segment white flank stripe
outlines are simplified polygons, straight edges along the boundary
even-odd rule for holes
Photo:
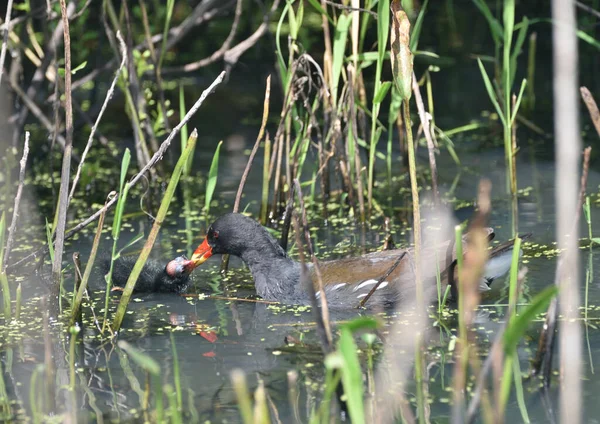
[[[389,284],[387,283],[389,282],[385,281],[381,283],[377,289],[378,290],[383,288],[387,286]]]
[[[359,284],[358,286],[353,289],[353,292],[355,292],[364,287],[369,286],[367,285],[372,285],[377,283],[377,280],[371,279],[369,280],[367,280]]]
[[[368,293],[363,293],[365,294],[361,294],[356,297],[359,298],[359,299],[364,297],[367,296]]]
[[[337,290],[347,285],[346,283],[339,283],[341,284],[337,284],[333,286],[331,290]]]

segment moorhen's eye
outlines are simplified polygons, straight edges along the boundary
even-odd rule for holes
[[[214,231],[213,234],[213,236],[216,240],[219,236],[219,231]]]

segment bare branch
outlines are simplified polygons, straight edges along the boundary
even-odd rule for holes
[[[125,44],[119,32],[116,35],[119,41],[121,50],[122,60],[120,65],[115,75],[98,116],[92,128],[85,148],[82,154],[81,159],[76,174],[74,178],[69,196],[68,203],[72,201],[73,196],[80,176],[85,159],[91,147],[96,130],[108,104],[113,95],[116,84],[120,76],[127,59]]]
[[[160,146],[158,150],[152,157],[145,167],[129,181],[130,186],[134,186],[158,161],[160,161],[174,138],[178,135],[182,128],[198,110],[205,100],[224,79],[226,74],[224,70],[219,75],[207,89],[203,91],[200,97],[178,125],[174,129]],[[118,196],[115,196],[100,209],[70,230],[65,235],[65,239],[68,239],[94,221],[100,217],[100,215],[109,209],[116,203]],[[7,266],[8,270],[19,266],[20,264],[28,262],[40,255],[45,255],[48,251],[48,246],[44,246],[33,253],[13,264]]]
[[[8,262],[14,240],[14,235],[18,221],[20,201],[21,200],[24,183],[26,165],[29,152],[29,141],[30,135],[29,131],[26,131],[22,158],[20,161],[20,166],[19,181],[13,209],[13,213],[10,226],[8,233],[7,243],[5,248],[4,261],[1,265],[4,273]]]
[[[1,83],[4,66],[5,59],[8,40],[9,26],[11,15],[12,6],[13,0],[8,0],[5,20],[5,24],[3,38],[2,46],[0,52],[0,83]]]

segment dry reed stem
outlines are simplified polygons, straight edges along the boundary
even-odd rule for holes
[[[238,213],[242,195],[244,187],[252,165],[255,156],[257,152],[264,134],[269,114],[269,109],[271,85],[271,75],[269,75],[266,80],[265,95],[263,105],[263,113],[261,125],[258,135],[241,178],[236,195],[233,207],[233,213]],[[229,254],[222,255],[221,268],[221,272],[226,273],[228,269],[229,259]]]
[[[223,82],[226,73],[222,71],[206,90],[204,90],[199,98],[196,102],[189,110],[181,121],[172,131],[146,165],[128,182],[131,187],[137,184],[154,165],[161,160],[171,143],[173,139],[177,136],[181,129],[191,118],[198,110],[205,100],[214,90],[217,86]],[[118,197],[117,195],[101,208],[89,217],[78,224],[66,233],[65,239],[68,239],[91,223],[98,219],[101,214],[105,212],[116,203]],[[48,251],[48,246],[44,246],[26,257],[15,263],[8,266],[7,269],[11,269],[23,263],[26,263],[41,254],[46,254]]]
[[[579,102],[577,96],[578,80],[578,44],[576,32],[577,24],[574,1],[570,0],[553,0],[552,5],[553,33],[553,54],[554,76],[553,81],[554,105],[555,150],[557,169],[555,176],[555,198],[557,213],[557,227],[558,247],[562,250],[556,275],[559,288],[559,306],[560,314],[563,318],[560,322],[559,340],[561,356],[560,363],[562,374],[562,383],[560,387],[560,416],[563,423],[577,424],[581,421],[582,405],[581,379],[582,373],[582,340],[581,323],[574,320],[579,316],[580,296],[578,229],[572,230],[573,218],[582,208],[577,209],[577,177],[581,147],[579,119]]]
[[[8,0],[5,18],[3,39],[2,46],[0,52],[0,84],[1,84],[5,60],[8,41],[8,36],[10,29],[10,23],[12,7],[13,0]]]
[[[413,71],[412,84],[412,89],[415,97],[418,113],[427,143],[429,162],[431,173],[433,198],[435,207],[438,206],[440,202],[437,179],[437,169],[435,155],[435,146],[431,135],[430,120],[426,113],[419,86],[416,76]]]
[[[1,264],[3,273],[5,272],[9,258],[11,252],[18,220],[20,203],[24,184],[26,165],[29,152],[29,141],[30,135],[29,131],[26,131],[22,157],[20,161],[20,167],[18,187],[14,202],[13,212],[8,234],[6,245],[4,252],[4,263]]]
[[[69,23],[65,0],[60,0],[60,3],[63,26],[65,69],[65,120],[66,132],[65,147],[63,155],[61,178],[59,193],[58,206],[56,226],[55,231],[55,243],[54,260],[52,266],[52,271],[55,288],[56,289],[59,283],[62,265],[62,257],[64,248],[65,232],[68,204],[68,190],[70,179],[71,155],[72,151],[73,133],[72,97],[71,80],[71,49]]]
[[[122,60],[120,65],[116,72],[110,87],[107,92],[105,99],[95,122],[91,129],[86,146],[81,156],[81,159],[75,176],[72,184],[68,202],[69,204],[71,202],[82,170],[84,162],[93,142],[94,135],[101,120],[108,104],[114,93],[115,87],[127,60],[126,47],[119,31],[116,35],[121,48]]]
[[[532,364],[532,374],[535,375],[541,372],[544,386],[549,388],[551,375],[553,351],[556,335],[556,324],[558,316],[558,297],[552,299],[548,308],[544,324],[538,342],[538,350]],[[571,229],[571,235],[577,231],[581,215],[581,211],[585,200],[587,181],[589,170],[589,164],[591,153],[591,147],[587,147],[584,151],[578,203]],[[559,286],[560,281],[563,270],[563,259],[559,258],[555,278],[555,285]]]
[[[457,317],[463,324],[459,326],[460,330],[455,352],[457,357],[454,369],[454,383],[453,392],[454,402],[452,410],[452,421],[457,424],[465,421],[464,399],[465,387],[467,379],[467,367],[471,351],[474,347],[469,344],[471,329],[480,297],[478,283],[480,279],[488,257],[488,233],[485,228],[491,208],[491,184],[489,180],[482,180],[479,185],[478,202],[478,211],[469,229],[469,248],[465,251],[464,265],[458,278],[459,294],[459,301],[462,305],[458,308],[464,315]]]
[[[16,145],[20,137],[19,133],[26,120],[30,110],[34,113],[31,107],[35,102],[36,94],[47,73],[49,67],[53,62],[57,70],[56,53],[58,45],[63,38],[63,21],[59,20],[45,48],[46,53],[41,63],[37,68],[32,77],[27,89],[26,96],[20,94],[27,106],[27,109],[23,109],[19,114],[13,137],[13,144]],[[67,7],[67,14],[70,18],[75,10],[75,2],[70,2]],[[65,141],[61,135],[58,139],[64,150]],[[56,83],[58,80],[56,70],[54,70],[54,77],[52,82]],[[44,125],[51,134],[54,130],[51,125],[48,126]],[[19,84],[10,78],[11,86]],[[26,97],[31,100],[28,105]],[[35,116],[39,119],[38,115]]]
[[[78,320],[81,321],[80,319],[81,315],[80,310],[82,300],[87,288],[87,284],[92,271],[94,262],[96,257],[102,235],[103,225],[106,213],[104,212],[100,215],[97,228],[92,245],[91,251],[84,272],[82,279],[81,277],[82,284],[77,289],[73,301],[70,326],[75,325]],[[92,307],[92,312],[94,315],[94,321],[97,326],[99,325]],[[110,200],[108,197],[106,201]],[[112,192],[109,197],[113,194]]]
[[[265,95],[263,105],[263,113],[261,125],[255,144],[247,162],[246,167],[240,181],[233,208],[234,213],[238,212],[244,187],[253,162],[254,158],[262,140],[269,114],[269,109],[271,85],[271,76],[269,75],[266,80]]]
[[[321,348],[325,356],[333,351],[333,345],[329,323],[329,321],[326,322],[323,313],[319,313],[320,308],[316,298],[314,284],[310,277],[309,271],[306,265],[306,259],[303,246],[302,237],[303,230],[298,217],[296,211],[293,211],[293,223],[296,242],[301,269],[300,278],[300,285],[306,289],[309,295],[310,302],[315,315],[316,330],[321,342]],[[308,243],[309,249],[312,248],[309,238]]]
[[[158,94],[159,94],[159,105],[163,119],[163,123],[165,131],[170,131],[168,115],[164,93],[163,82],[161,74],[161,70],[159,63],[163,53],[162,51],[159,57],[156,56],[156,50],[151,40],[151,35],[147,11],[144,0],[139,0],[140,9],[142,17],[142,22],[143,24],[145,37],[153,67],[154,75],[156,81]]]
[[[486,396],[486,379],[493,367],[494,373],[495,392],[499,396],[501,391],[500,384],[502,376],[504,362],[503,345],[503,337],[510,320],[506,319],[503,325],[498,331],[487,356],[482,366],[477,374],[476,379],[475,386],[472,392],[473,394],[467,411],[467,415],[465,419],[465,423],[472,423],[476,418],[479,411],[479,406],[482,401],[482,396]],[[517,281],[520,287],[528,271],[525,266],[519,270]],[[505,316],[511,316],[513,311],[512,306],[509,306]],[[495,422],[501,422],[498,416],[494,416]]]
[[[592,95],[587,87],[583,86],[580,89],[581,97],[582,97],[587,108],[595,128],[600,137],[600,112],[596,103]]]
[[[319,264],[314,252],[308,228],[308,222],[301,188],[299,180],[295,178],[294,183],[300,208],[305,240],[307,245],[308,252],[313,263],[315,275],[317,280],[320,296],[321,303],[320,312],[321,312],[320,316],[324,329],[329,348],[330,350],[333,344],[333,340],[331,332],[328,304],[320,270]],[[316,299],[313,292],[311,299],[316,305]],[[311,293],[314,291],[314,287],[311,281],[307,281],[312,288]],[[295,222],[295,228],[297,235],[299,230]],[[301,243],[298,243],[298,247],[300,250]],[[318,309],[315,309],[315,313],[318,313]],[[304,270],[303,274],[306,274],[306,270]],[[303,262],[303,267],[305,266],[304,261]]]

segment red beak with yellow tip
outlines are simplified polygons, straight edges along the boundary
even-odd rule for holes
[[[191,258],[195,268],[205,262],[208,258],[212,256],[213,252],[212,253],[212,248],[209,244],[206,238],[198,247],[194,252]]]

